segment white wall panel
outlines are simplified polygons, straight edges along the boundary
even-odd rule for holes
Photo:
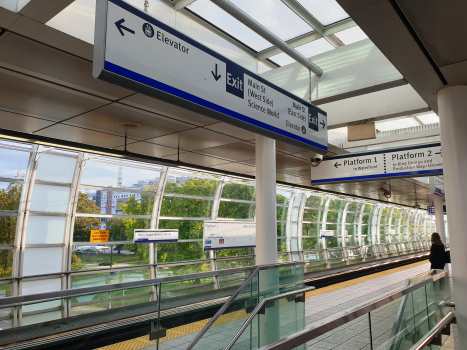
[[[58,291],[61,289],[61,281],[59,277],[55,279],[49,279],[23,282],[22,287],[22,295],[26,295]],[[61,310],[56,310],[58,311],[45,312],[33,315],[25,316],[22,317],[22,326],[39,323],[61,318]],[[45,310],[62,306],[61,305],[61,300],[52,301],[41,303],[26,305],[21,308],[23,313]]]
[[[56,273],[61,272],[62,259],[63,249],[62,247],[51,247],[47,248],[26,248],[24,253],[23,270],[23,276],[38,275]]]
[[[49,154],[44,154],[40,157],[36,176],[36,180],[67,183],[71,183],[73,175],[76,162],[76,158],[65,157]]]
[[[26,244],[44,244],[63,243],[64,236],[66,217],[42,216],[30,216],[28,220],[26,235]]]
[[[65,187],[45,185],[35,184],[33,190],[30,209],[32,211],[42,211],[49,212],[66,213],[67,209],[70,191],[70,187]]]

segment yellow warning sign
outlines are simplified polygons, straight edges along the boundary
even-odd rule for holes
[[[91,230],[90,242],[108,242],[109,238],[109,230]]]

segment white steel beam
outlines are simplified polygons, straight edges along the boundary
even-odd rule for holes
[[[306,44],[319,39],[324,36],[326,38],[331,35],[340,31],[354,27],[357,24],[350,18],[325,27],[325,29],[322,35],[316,31],[309,32],[300,36],[286,41],[289,46],[293,48]],[[255,56],[259,60],[264,60],[270,57],[281,53],[282,52],[279,48],[275,47],[271,47],[260,52]]]
[[[29,1],[20,9],[19,13],[36,21],[44,24],[54,17],[72,3],[75,0],[43,0],[39,1]]]
[[[344,43],[338,39],[335,35],[331,34],[326,36],[324,34],[326,29],[324,25],[317,19],[296,0],[280,0],[305,22],[313,28],[332,45],[336,47],[344,46]]]
[[[304,67],[314,73],[315,75],[320,76],[323,74],[323,70],[314,63],[308,60],[302,55],[289,46],[286,42],[281,39],[250,16],[228,0],[210,0],[220,8],[254,31],[259,35],[281,50],[286,54],[295,60]]]

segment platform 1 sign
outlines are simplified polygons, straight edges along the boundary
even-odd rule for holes
[[[178,229],[134,229],[134,243],[149,243],[174,242],[178,242],[179,234]]]
[[[439,175],[443,173],[441,143],[432,143],[423,145],[352,154],[326,158],[322,162],[319,166],[311,169],[311,184],[330,183],[336,183],[350,181],[359,181],[371,179],[384,178],[415,177],[422,175],[430,176],[433,175]]]
[[[256,247],[256,223],[234,222],[214,222],[204,221],[203,244],[203,250],[209,250],[226,249],[239,248]]]
[[[122,86],[251,131],[287,143],[322,154],[327,153],[327,117],[325,112],[304,100],[273,84],[149,15],[121,0],[97,0],[93,71],[94,77]]]

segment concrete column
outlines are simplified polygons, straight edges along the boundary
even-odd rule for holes
[[[277,237],[276,192],[276,167],[275,140],[260,135],[256,135],[256,264],[260,265],[277,263]]]
[[[438,114],[440,118],[444,177],[446,193],[447,214],[450,232],[450,241],[453,277],[458,333],[459,349],[467,349],[467,298],[464,297],[467,293],[467,215],[467,188],[466,184],[467,178],[467,86],[452,86],[438,91]]]
[[[256,135],[256,265],[263,265],[277,263],[277,236],[276,193],[276,183],[275,140],[260,135]],[[279,322],[280,316],[279,301],[275,301],[273,305],[267,308],[265,315],[259,315],[259,345],[264,346],[279,340]],[[278,294],[279,290],[279,272],[277,268],[268,270],[260,271],[259,276],[259,285],[260,299]]]
[[[441,239],[446,246],[446,238],[444,220],[444,218],[443,197],[436,195],[434,195],[434,206],[435,210],[436,228],[436,232],[438,232],[441,237]]]

